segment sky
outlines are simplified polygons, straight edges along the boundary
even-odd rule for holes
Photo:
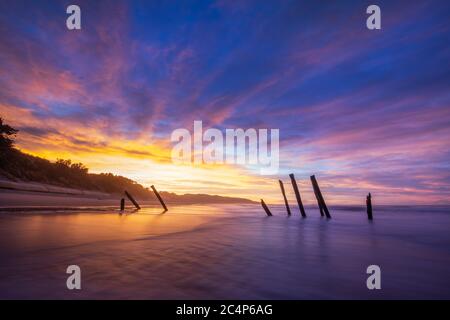
[[[282,201],[278,178],[289,184],[289,172],[296,175],[304,201],[308,204],[315,204],[309,177],[315,174],[327,202],[333,204],[365,204],[365,195],[371,191],[374,204],[450,204],[450,199],[450,47],[450,5],[448,1],[375,1],[381,9],[381,30],[367,30],[366,1],[42,1],[0,1],[0,116],[20,131],[17,137],[17,147],[25,152],[52,160],[62,158],[84,163],[93,172],[110,172],[131,178],[146,186],[155,184],[158,189],[179,193],[204,193],[261,199],[274,204]],[[181,165],[172,163],[170,134],[177,128],[193,129],[193,120],[202,120],[204,128],[232,129],[237,128],[280,129],[280,169],[277,175],[264,176],[250,166],[226,164],[204,165]],[[81,7],[82,29],[69,31],[66,27],[66,7],[75,3]],[[294,200],[292,188],[287,184],[288,199]]]

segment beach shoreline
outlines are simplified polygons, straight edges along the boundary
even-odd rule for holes
[[[399,212],[397,207],[376,212],[374,222],[368,222],[364,211],[332,210],[333,219],[322,218],[318,209],[307,209],[308,218],[302,219],[298,211],[288,218],[284,205],[271,205],[273,217],[266,217],[260,205],[206,205],[172,206],[167,214],[159,208],[143,208],[134,214],[112,212],[68,212],[0,214],[0,268],[2,275],[0,282],[0,299],[27,299],[31,298],[60,299],[416,299],[448,299],[450,295],[447,271],[450,259],[448,248],[450,241],[448,227],[450,219],[449,210],[410,209]],[[66,267],[77,264],[82,270],[82,290],[75,293],[65,287],[67,278]],[[382,275],[382,290],[367,290],[367,268],[371,265],[379,265]]]
[[[4,190],[0,189],[0,212],[25,212],[56,211],[103,211],[120,210],[120,199],[124,196],[111,194],[108,198],[98,198],[87,195],[76,195],[32,192],[28,191],[8,190]],[[161,207],[157,201],[149,200],[137,200],[142,208],[157,207]],[[185,201],[187,202],[177,201],[179,202],[169,201],[170,206],[189,205],[199,205],[200,203]],[[135,210],[135,207],[128,201],[125,209],[126,211]]]

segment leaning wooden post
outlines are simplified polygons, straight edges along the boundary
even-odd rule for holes
[[[367,211],[368,218],[369,220],[373,220],[372,209],[371,197],[371,193],[369,193],[366,199]]]
[[[125,194],[134,205],[136,208],[140,210],[141,208],[134,198],[132,197],[130,193],[128,193],[125,189]]]
[[[320,212],[320,214],[323,218],[324,214],[321,202],[320,203],[320,199],[318,195],[316,187],[312,181],[313,190],[318,204],[318,205]]]
[[[280,179],[279,182],[281,190],[284,200],[287,212],[290,217],[291,213],[288,202],[285,192],[284,186],[282,181]]]
[[[151,187],[153,191],[157,197],[159,201],[163,207],[165,211],[168,211],[168,209],[165,204],[162,198],[154,186],[152,185]]]
[[[306,217],[305,209],[304,209],[303,205],[298,188],[294,175],[295,174],[289,174],[294,191],[302,217]]]
[[[317,193],[317,195],[319,199],[326,216],[328,219],[332,217],[331,216],[325,202],[316,179],[314,175],[312,175],[311,178],[313,185],[315,185]]]
[[[126,199],[122,198],[120,204],[120,211],[124,211],[125,207],[125,200]]]
[[[272,214],[269,209],[265,203],[263,199],[261,199],[261,204],[265,211],[267,215],[268,216],[272,216]]]

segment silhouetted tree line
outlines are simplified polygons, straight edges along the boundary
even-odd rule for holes
[[[154,197],[151,191],[134,181],[122,176],[117,176],[110,173],[92,174],[88,173],[88,168],[81,163],[74,163],[70,160],[59,159],[55,162],[51,162],[45,159],[24,153],[14,147],[14,138],[19,131],[4,123],[2,118],[0,118],[0,175],[11,180],[15,180],[45,183],[65,187],[106,192],[109,193],[122,193],[126,190],[142,199],[153,199]]]

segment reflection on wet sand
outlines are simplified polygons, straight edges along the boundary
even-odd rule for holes
[[[302,219],[297,211],[287,218],[284,206],[272,206],[274,217],[267,217],[259,205],[231,205],[197,206],[173,206],[164,215],[159,208],[145,208],[135,213],[128,212],[26,213],[5,213],[0,215],[0,298],[129,298],[148,299],[183,298],[245,298],[249,299],[280,298],[450,298],[449,281],[446,275],[450,261],[449,210],[445,208],[437,210],[426,208],[388,208],[378,211],[374,222],[369,224],[364,210],[335,210],[331,221],[321,218],[318,210],[308,209],[308,218]],[[366,287],[366,266],[377,263],[382,269],[382,291],[369,291]],[[66,289],[66,267],[73,264],[79,265],[82,271],[82,290],[75,292]]]

